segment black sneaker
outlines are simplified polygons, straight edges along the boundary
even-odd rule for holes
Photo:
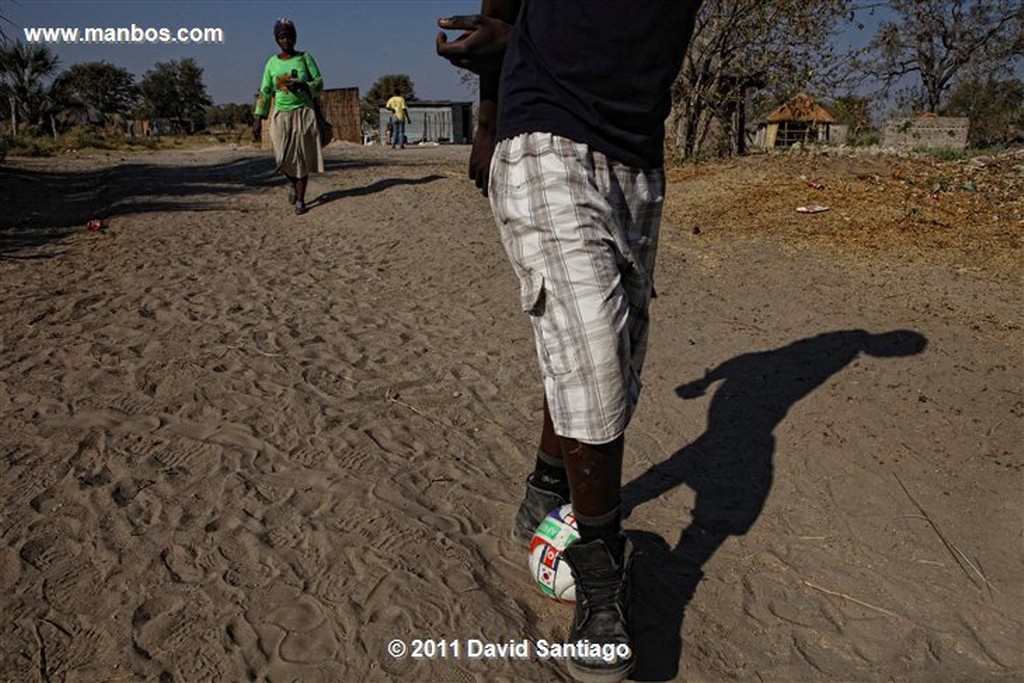
[[[603,540],[595,540],[584,544],[577,542],[566,548],[563,556],[569,565],[575,580],[576,605],[574,622],[569,634],[568,643],[577,645],[577,649],[567,660],[569,672],[575,680],[590,683],[610,683],[624,680],[631,672],[635,662],[628,626],[628,617],[630,593],[630,572],[634,554],[633,546],[628,539],[624,539],[622,556],[616,559]]]
[[[533,484],[533,474],[527,478],[525,495],[516,515],[511,534],[513,540],[525,546],[529,546],[536,528],[540,523],[551,511],[568,503],[569,495],[568,487],[563,491],[553,491],[540,488]]]

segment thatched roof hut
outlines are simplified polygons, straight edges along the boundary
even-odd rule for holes
[[[835,119],[832,115],[804,92],[796,95],[765,117],[767,123],[778,123],[795,121],[799,122],[820,123],[834,123]]]
[[[768,148],[790,146],[797,143],[818,142],[828,142],[830,138],[830,128],[835,119],[830,113],[805,93],[799,93],[766,116],[765,146]]]

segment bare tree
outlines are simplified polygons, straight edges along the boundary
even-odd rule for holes
[[[958,76],[969,70],[1007,75],[1024,54],[1024,4],[1019,0],[889,0],[888,5],[894,16],[894,20],[882,22],[858,65],[863,72],[879,81],[885,94],[912,78],[909,94],[912,108],[929,112],[938,112],[948,91],[955,83]]]
[[[820,67],[832,63],[830,39],[839,20],[845,16],[850,0],[706,0],[699,13],[689,51],[672,90],[673,108],[668,127],[668,144],[679,158],[691,158],[706,147],[710,136],[718,135],[718,153],[743,152],[747,93],[760,88],[764,97],[780,100],[805,87]]]

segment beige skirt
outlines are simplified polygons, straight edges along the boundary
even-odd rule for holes
[[[323,156],[319,141],[319,133],[313,108],[309,106],[290,111],[273,110],[270,120],[270,135],[274,150],[278,170],[289,177],[305,178],[311,173],[324,171]]]

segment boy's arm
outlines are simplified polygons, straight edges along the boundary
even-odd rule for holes
[[[498,93],[502,61],[509,34],[519,12],[520,0],[482,0],[480,14],[439,19],[438,24],[442,29],[465,31],[456,40],[448,41],[444,33],[438,33],[436,44],[438,54],[457,66],[477,73],[479,77],[479,97],[478,124],[471,151],[468,174],[483,194],[487,196],[489,168],[496,142]]]

